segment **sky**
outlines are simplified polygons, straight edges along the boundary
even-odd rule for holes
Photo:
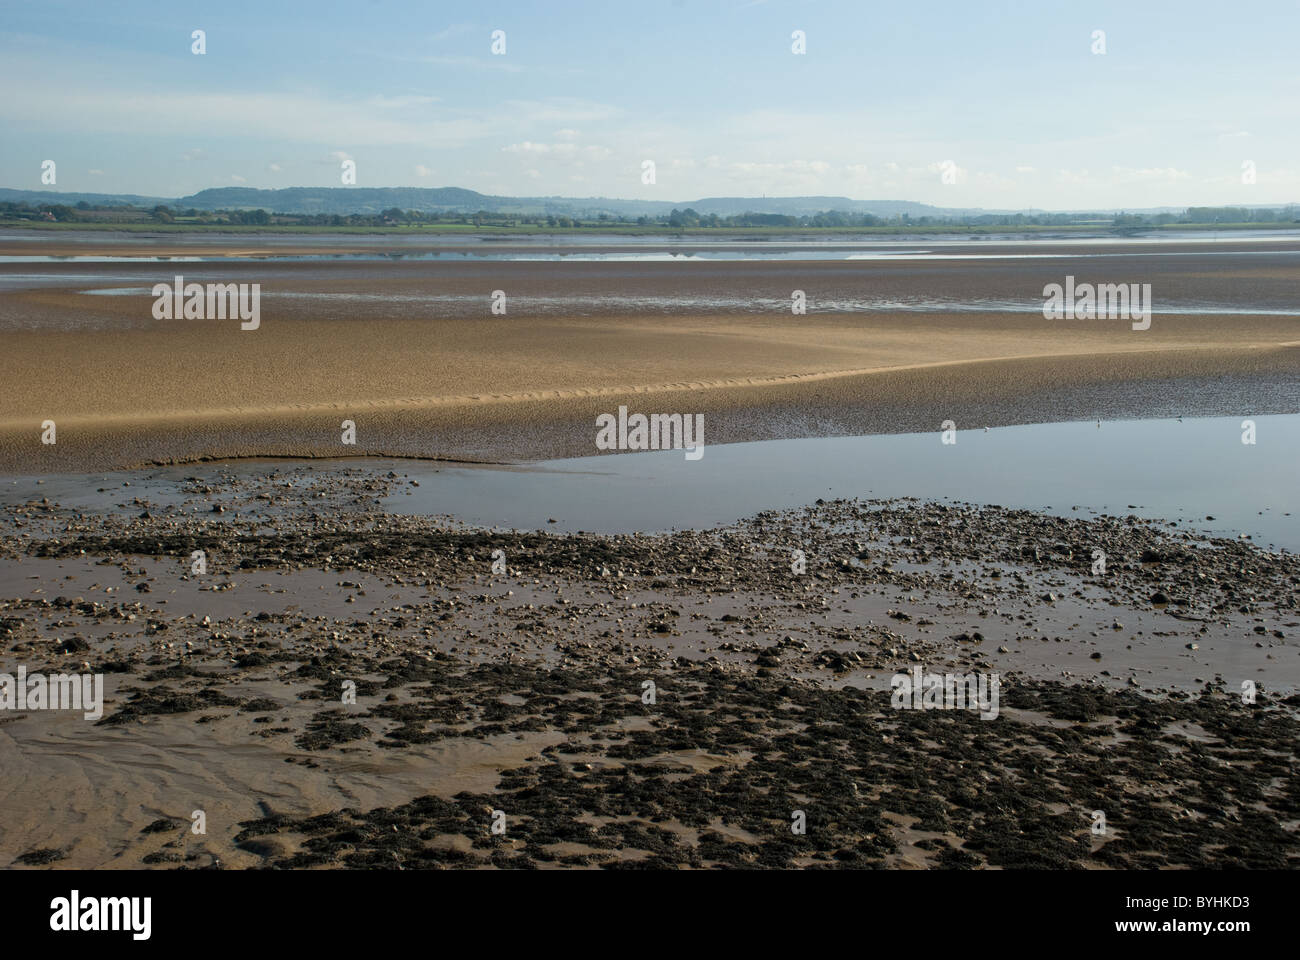
[[[344,161],[353,161],[357,186],[457,186],[499,195],[635,198],[680,201],[716,196],[845,196],[860,200],[912,200],[950,207],[1068,210],[1300,202],[1300,0],[1221,4],[1198,0],[882,2],[878,0],[617,0],[250,2],[0,0],[0,187],[177,197],[211,187],[342,186]],[[41,184],[45,160],[55,161],[55,185]],[[206,53],[193,53],[193,31],[203,29]],[[493,53],[493,31],[504,31],[504,53]],[[801,30],[806,53],[793,52]]]

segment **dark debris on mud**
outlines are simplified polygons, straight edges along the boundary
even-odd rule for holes
[[[1288,710],[1248,707],[1212,687],[1196,699],[1160,701],[1048,682],[1018,685],[1005,691],[1005,705],[1035,718],[984,721],[971,712],[894,710],[887,692],[821,688],[700,668],[678,670],[660,689],[656,705],[641,703],[636,671],[601,674],[495,665],[446,675],[430,685],[428,705],[404,714],[378,708],[355,715],[395,747],[439,738],[546,729],[565,736],[525,765],[503,771],[494,792],[421,797],[399,807],[247,821],[237,840],[270,834],[293,838],[296,852],[266,859],[267,867],[426,868],[485,866],[529,868],[549,864],[609,867],[885,867],[898,863],[897,816],[916,818],[912,828],[935,835],[919,847],[935,868],[1218,867],[1282,868],[1300,866],[1300,843],[1281,824],[1300,819],[1300,786],[1294,749],[1300,726]],[[488,702],[529,690],[526,704],[500,706],[491,725],[449,709],[449,702]],[[1105,811],[1109,834],[1098,839],[1091,832],[1092,810]],[[1197,724],[1206,736],[1189,740],[1171,725]],[[790,830],[794,811],[806,814],[806,834]],[[491,832],[496,810],[505,813],[505,833]]]

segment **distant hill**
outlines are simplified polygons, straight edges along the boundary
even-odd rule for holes
[[[495,212],[511,198],[490,197],[471,190],[453,187],[437,188],[378,188],[356,187],[316,188],[297,187],[274,190],[234,187],[211,188],[173,201],[177,206],[200,209],[250,209],[261,208],[273,213],[306,214],[375,214],[394,207],[425,212],[474,212],[481,209]]]
[[[891,216],[902,214],[938,216],[950,211],[912,201],[858,201],[843,197],[733,197],[678,201],[661,201],[606,198],[512,197],[488,195],[461,188],[383,188],[337,187],[264,190],[245,188],[214,188],[176,200],[177,205],[199,209],[261,208],[274,213],[374,214],[393,207],[424,212],[472,213],[482,210],[494,213],[529,215],[540,214],[594,216],[604,213],[623,217],[668,215],[673,209],[694,208],[698,213],[731,216],[746,213],[763,213],[802,216],[833,210]]]
[[[660,201],[606,198],[538,197],[512,197],[488,195],[458,187],[425,188],[403,187],[295,187],[271,190],[240,187],[209,188],[187,197],[172,198],[134,195],[0,189],[0,201],[33,204],[59,203],[73,205],[83,201],[100,207],[121,204],[150,208],[161,203],[174,208],[208,210],[263,209],[270,213],[299,214],[375,215],[392,208],[430,213],[472,213],[480,211],[525,216],[544,215],[594,217],[602,213],[624,218],[667,216],[672,210],[692,208],[701,215],[733,216],[748,213],[802,216],[832,211],[870,214],[889,219],[897,216],[950,218],[1045,213],[1041,210],[944,208],[913,201],[886,200],[866,201],[834,196],[781,197],[720,197],[678,201]],[[1055,211],[1083,215],[1183,213],[1187,207],[1162,207],[1158,208]],[[1251,203],[1249,209],[1279,208],[1295,204]]]
[[[175,199],[124,194],[68,193],[51,190],[45,191],[23,190],[0,188],[0,202],[36,204],[57,203],[71,205],[84,201],[92,205],[108,206],[126,204],[144,207],[152,207],[160,203],[169,204],[174,203]]]
[[[376,214],[393,207],[430,213],[473,213],[481,210],[494,213],[593,217],[603,213],[618,217],[665,216],[675,209],[691,208],[704,215],[732,216],[751,212],[800,216],[835,210],[891,217],[907,213],[914,217],[952,215],[975,212],[936,207],[914,201],[859,201],[844,197],[727,197],[677,201],[662,201],[607,198],[537,197],[512,197],[488,195],[462,188],[344,187],[297,187],[271,190],[240,187],[219,187],[178,198],[5,189],[0,187],[0,200],[32,204],[49,203],[106,205],[125,204],[147,207],[164,204],[174,208],[217,209],[264,209],[271,213],[298,214]]]

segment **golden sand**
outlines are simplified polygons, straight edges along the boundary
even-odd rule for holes
[[[1012,423],[1062,417],[1034,412],[1053,392],[1079,386],[1169,378],[1291,374],[1300,368],[1300,318],[1277,315],[1161,315],[1143,332],[1123,320],[1049,321],[1034,312],[823,313],[817,300],[873,289],[914,289],[928,296],[1037,296],[1044,280],[1098,269],[1089,261],[989,261],[999,266],[912,264],[901,279],[898,264],[788,262],[636,265],[524,263],[357,265],[328,274],[317,264],[262,280],[265,293],[285,288],[372,295],[362,302],[263,298],[260,329],[241,332],[237,321],[154,320],[151,296],[94,296],[77,291],[110,284],[89,282],[0,294],[0,317],[21,317],[41,327],[0,333],[0,469],[11,472],[108,467],[203,457],[405,455],[476,461],[593,454],[594,417],[623,405],[647,412],[732,413],[711,423],[707,442],[807,434],[801,415],[831,416],[838,432],[937,429],[944,418],[969,426],[968,412]],[[810,312],[711,310],[681,315],[614,308],[582,315],[511,308],[506,316],[491,315],[488,294],[497,285],[522,298],[578,292],[598,305],[604,295],[753,290],[755,298],[787,299],[793,283],[809,290]],[[1300,284],[1284,265],[1262,269],[1190,257],[1161,273],[1148,262],[1123,265],[1118,280],[1155,275],[1155,297],[1219,290],[1225,298],[1260,289],[1275,298]],[[468,298],[472,306],[444,311],[406,306],[419,294]],[[144,287],[192,266],[157,263]],[[258,282],[257,265],[244,263],[228,279]],[[357,445],[341,444],[342,420],[357,423]],[[41,423],[57,422],[57,444],[41,445]]]

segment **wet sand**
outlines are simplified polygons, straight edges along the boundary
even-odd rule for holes
[[[2,264],[0,278],[65,273],[78,278],[0,291],[1,471],[20,472],[96,469],[208,457],[390,455],[493,461],[594,454],[595,416],[617,409],[709,414],[707,442],[937,429],[943,420],[988,425],[1142,414],[1144,387],[1182,380],[1248,383],[1259,408],[1242,412],[1235,400],[1197,397],[1199,415],[1293,412],[1295,389],[1275,386],[1300,370],[1300,318],[1282,314],[1300,302],[1300,270],[1286,243],[1245,256],[1203,249],[1125,248],[1116,256],[1069,256],[1030,260],[662,263],[460,261]],[[1083,282],[1151,283],[1156,312],[1149,330],[1135,332],[1127,320],[1048,321],[1038,312],[919,309],[846,313],[833,305],[868,296],[901,301],[983,300],[1042,306],[1042,287],[1069,275]],[[262,283],[261,327],[241,332],[236,321],[154,321],[148,295],[101,296],[84,289],[152,286],[179,273],[194,281]],[[1207,303],[1257,312],[1180,312],[1177,306]],[[796,288],[808,296],[808,314],[794,317],[787,306]],[[41,445],[41,422],[58,424],[57,445]],[[507,315],[491,314],[492,290],[506,291]],[[340,423],[357,423],[357,445],[342,445]]]
[[[1298,561],[1239,539],[1213,539],[1133,516],[1061,517],[988,506],[838,499],[758,515],[721,528],[659,535],[513,532],[475,528],[446,516],[393,516],[383,502],[415,483],[396,466],[277,463],[231,472],[204,462],[147,485],[119,477],[65,505],[55,491],[0,502],[0,672],[103,673],[107,698],[98,721],[68,711],[0,711],[0,841],[5,867],[419,869],[456,867],[1271,868],[1300,866]],[[390,455],[488,461],[594,454],[594,416],[616,409],[707,414],[706,442],[914,430],[1148,415],[1285,413],[1298,409],[1300,271],[1283,243],[1236,255],[1192,245],[1040,260],[666,263],[461,261],[0,264],[0,472],[34,475],[216,457]],[[85,290],[167,283],[177,272],[197,281],[262,283],[261,329],[242,333],[236,321],[154,321],[149,297],[88,295]],[[1152,283],[1156,313],[1147,332],[1120,321],[1052,321],[1004,305],[1041,302],[1041,288],[1070,274],[1083,282]],[[894,708],[890,677],[914,669],[1001,677],[999,714]],[[893,310],[826,309],[866,297],[921,307]],[[983,311],[930,308],[945,299],[1002,303]],[[806,317],[783,308],[795,288],[808,292]],[[357,422],[356,446],[340,443],[341,420]],[[57,421],[57,444],[39,443],[44,419]],[[489,311],[495,289],[507,291],[507,315]]]
[[[9,772],[0,795],[0,843],[17,867],[169,868],[730,867],[1063,868],[1296,867],[1300,680],[1295,557],[1121,517],[1075,520],[990,507],[840,500],[759,516],[723,529],[649,537],[483,532],[445,519],[385,516],[377,504],[409,479],[368,469],[270,465],[238,480],[206,466],[166,497],[123,487],[105,497],[136,501],[130,514],[68,509],[47,498],[5,508],[0,516],[0,670],[102,671],[109,687],[102,718],[35,710],[0,715],[0,760]],[[887,692],[892,674],[915,669],[1001,676],[999,715],[986,721],[972,711],[895,709]],[[191,571],[192,550],[207,552],[206,573]],[[1090,569],[1098,546],[1111,558],[1102,574]],[[808,832],[791,833],[792,812],[804,811]],[[207,833],[190,831],[194,810],[205,812]],[[1093,834],[1094,810],[1106,812],[1107,833]],[[802,573],[789,565],[794,547],[807,556]]]
[[[525,252],[532,253],[624,253],[634,250],[670,253],[699,248],[756,251],[782,251],[801,247],[931,249],[973,254],[1042,252],[1047,250],[1085,253],[1108,249],[1134,249],[1135,245],[1108,233],[1003,233],[993,229],[981,234],[814,234],[677,236],[634,234],[495,234],[488,230],[439,233],[377,234],[360,230],[351,234],[227,233],[212,229],[190,232],[53,231],[12,229],[0,233],[0,256],[188,257],[193,256],[230,258],[292,256],[398,255]],[[1269,231],[1182,231],[1174,235],[1140,235],[1140,248],[1170,253],[1205,253],[1208,247],[1259,252],[1293,249],[1300,240],[1300,229]]]

